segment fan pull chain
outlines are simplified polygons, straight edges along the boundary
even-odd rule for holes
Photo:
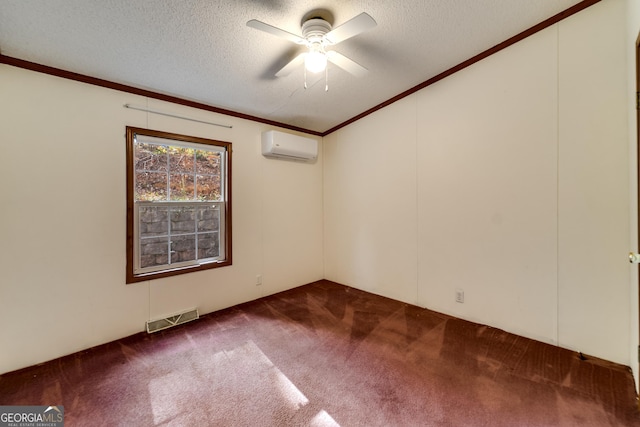
[[[304,70],[304,88],[306,91],[307,87],[307,70],[305,65]]]
[[[328,84],[328,66],[326,66],[325,71],[325,92],[328,92],[329,87]]]

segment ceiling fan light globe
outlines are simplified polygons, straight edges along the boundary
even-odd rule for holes
[[[306,55],[305,62],[305,66],[308,72],[317,73],[325,70],[327,63],[327,58],[325,52],[315,51],[311,51]]]

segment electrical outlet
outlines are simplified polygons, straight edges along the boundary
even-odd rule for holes
[[[464,291],[461,289],[456,289],[455,294],[455,301],[458,303],[464,303]]]
[[[258,286],[262,285],[262,275],[257,275],[256,278],[256,286]]]

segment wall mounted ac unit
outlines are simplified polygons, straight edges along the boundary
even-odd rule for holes
[[[301,161],[312,161],[317,158],[318,148],[317,140],[277,131],[271,130],[262,133],[262,154],[266,157],[270,157],[287,159]]]

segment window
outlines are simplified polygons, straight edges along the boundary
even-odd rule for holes
[[[223,266],[231,265],[231,143],[224,142],[132,127],[127,127],[127,284],[135,282]]]

